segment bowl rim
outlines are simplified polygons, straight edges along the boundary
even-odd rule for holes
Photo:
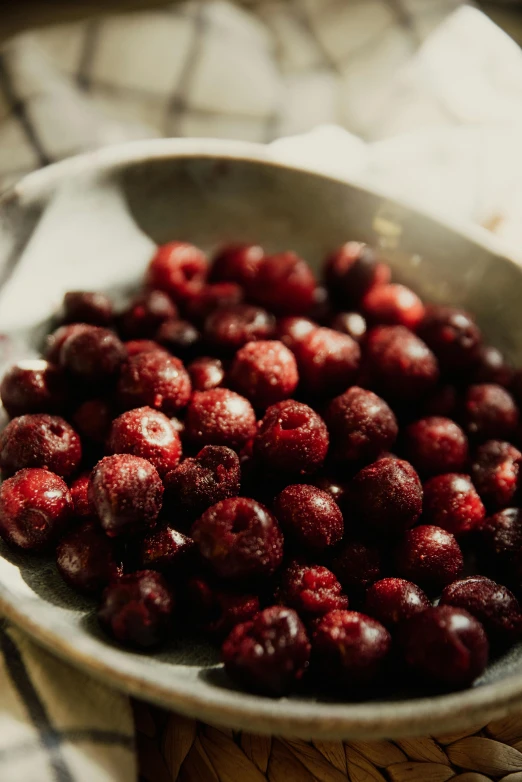
[[[510,674],[499,681],[454,693],[401,701],[334,703],[295,699],[272,700],[267,698],[215,688],[215,692],[191,692],[189,683],[181,681],[159,683],[133,671],[132,656],[122,650],[107,649],[108,663],[100,655],[100,641],[93,636],[79,643],[38,622],[15,600],[9,587],[0,581],[0,612],[36,641],[64,660],[122,690],[207,722],[260,733],[299,736],[304,738],[397,737],[408,735],[443,734],[475,724],[484,725],[492,719],[503,717],[522,706],[522,674]],[[419,209],[381,189],[364,186],[349,179],[322,173],[315,166],[292,162],[288,163],[273,154],[270,147],[260,144],[212,139],[153,139],[119,144],[70,158],[29,174],[0,195],[0,210],[14,199],[22,210],[25,203],[42,196],[62,181],[87,170],[101,170],[134,164],[152,159],[195,158],[223,159],[261,164],[304,173],[341,183],[384,199],[415,214],[426,216],[442,227],[454,231],[473,243],[519,266],[510,248],[483,228],[450,220]]]

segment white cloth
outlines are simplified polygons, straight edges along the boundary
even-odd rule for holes
[[[80,151],[132,138],[165,135],[217,136],[269,142],[286,135],[271,146],[274,156],[372,185],[443,217],[481,224],[496,232],[517,254],[522,236],[522,157],[519,153],[522,124],[522,54],[517,45],[474,8],[445,0],[258,0],[235,4],[219,0],[183,3],[170,8],[92,21],[25,35],[8,43],[0,54],[0,183],[4,186],[31,169]],[[12,628],[0,628],[0,779],[4,782],[130,781],[136,778],[129,699],[91,680],[40,650]]]

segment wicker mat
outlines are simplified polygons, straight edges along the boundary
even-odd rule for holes
[[[267,779],[271,782],[368,782],[445,782],[450,779],[456,782],[522,782],[522,714],[513,716],[484,725],[476,725],[465,731],[446,735],[389,741],[306,742],[301,740],[263,737],[210,726],[138,703],[135,708],[140,775],[140,782],[260,782]]]

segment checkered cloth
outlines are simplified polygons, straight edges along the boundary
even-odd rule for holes
[[[265,142],[291,135],[272,144],[272,155],[377,186],[443,216],[486,224],[519,249],[522,245],[522,160],[519,149],[522,127],[522,54],[516,45],[480,13],[453,0],[262,0],[239,3],[190,1],[161,9],[48,29],[13,39],[0,50],[0,188],[39,166],[88,149],[133,138],[168,135],[225,137]],[[128,699],[67,666],[35,646],[14,628],[0,625],[0,781],[7,782],[129,782],[136,778],[131,711]]]

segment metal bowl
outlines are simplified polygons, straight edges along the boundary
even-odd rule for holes
[[[75,158],[28,176],[0,201],[0,328],[12,338],[0,343],[4,363],[36,351],[49,316],[66,288],[119,288],[131,285],[141,275],[155,243],[174,238],[191,241],[209,250],[225,241],[258,241],[269,250],[293,248],[316,266],[327,251],[350,238],[380,245],[389,257],[397,278],[410,284],[426,299],[462,305],[475,313],[488,339],[522,365],[521,268],[500,252],[494,239],[479,229],[466,231],[440,223],[377,193],[303,169],[274,162],[268,148],[240,143],[172,140],[134,143]],[[239,692],[230,686],[218,663],[216,652],[190,639],[177,639],[165,650],[151,656],[118,649],[99,633],[91,606],[62,584],[51,561],[15,554],[4,547],[0,549],[0,611],[56,654],[119,688],[209,722],[260,732],[318,738],[387,737],[444,732],[499,717],[522,706],[522,647],[516,647],[491,665],[474,687],[460,692],[430,697],[413,697],[390,691],[385,698],[358,704],[302,697],[274,700]]]

